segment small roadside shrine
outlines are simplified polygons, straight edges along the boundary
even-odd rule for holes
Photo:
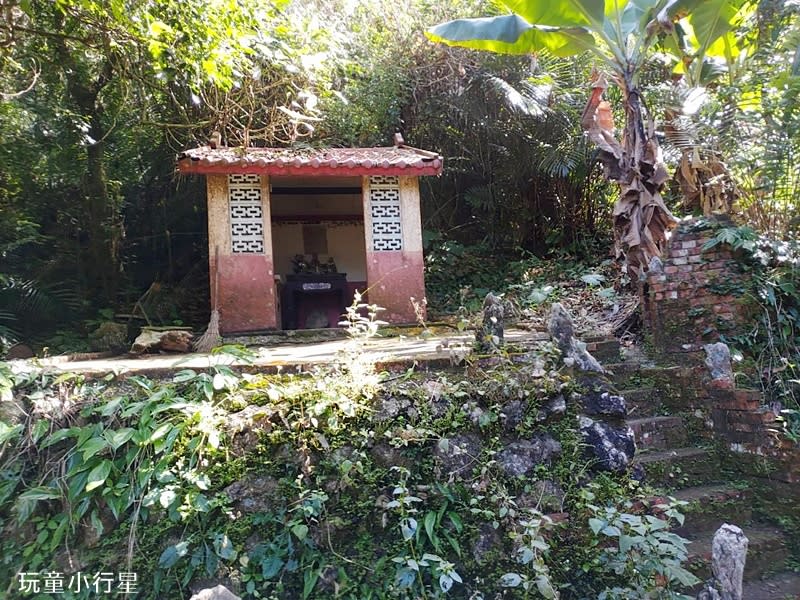
[[[365,291],[369,301],[386,309],[379,317],[391,323],[408,323],[416,320],[411,298],[421,302],[425,295],[418,177],[441,174],[443,162],[439,154],[405,146],[398,134],[394,147],[310,149],[197,147],[177,156],[180,173],[206,175],[207,187],[211,303],[220,311],[220,328],[223,333],[336,326],[345,307],[352,302],[354,290]]]

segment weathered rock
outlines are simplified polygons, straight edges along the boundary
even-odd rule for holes
[[[582,410],[586,415],[593,416],[605,416],[623,418],[627,416],[627,405],[624,397],[613,393],[607,390],[592,390],[583,394],[580,399]]]
[[[93,351],[122,351],[126,349],[128,345],[128,330],[127,325],[110,321],[104,321],[89,335],[90,344]]]
[[[476,341],[479,352],[488,352],[495,351],[504,344],[504,307],[502,299],[490,292],[486,295],[483,306],[483,321],[481,327],[476,333]]]
[[[10,390],[0,398],[0,420],[8,425],[13,426],[24,423],[27,415],[23,402],[14,398],[13,394]]]
[[[36,355],[28,345],[21,343],[16,344],[12,345],[6,353],[5,360],[27,359],[32,358]]]
[[[223,585],[217,585],[216,587],[203,589],[191,597],[190,600],[240,600],[242,599],[234,594]]]
[[[259,442],[259,432],[269,432],[273,428],[270,419],[271,411],[264,407],[251,405],[236,413],[229,413],[222,427],[231,440],[229,446],[232,455],[237,457],[242,456]]]
[[[659,257],[653,256],[650,260],[649,264],[648,273],[650,275],[658,274],[663,273],[663,269],[664,267],[663,263]]]
[[[535,509],[541,512],[560,512],[564,510],[563,505],[565,494],[563,490],[555,481],[549,480],[541,480],[534,482],[531,486],[531,491],[519,495],[516,500],[517,507],[528,509]]]
[[[473,545],[472,552],[474,559],[478,564],[482,564],[487,559],[486,555],[493,550],[501,547],[501,539],[497,530],[489,523],[482,523],[478,530],[478,535]]]
[[[403,453],[401,449],[380,442],[370,449],[370,454],[377,465],[388,468],[395,466],[405,467],[407,468],[411,466],[411,462]]]
[[[524,420],[525,405],[522,401],[514,400],[504,405],[500,414],[500,420],[504,429],[511,430],[517,427]]]
[[[712,578],[697,595],[697,600],[742,600],[742,584],[748,546],[748,539],[739,527],[725,523],[716,532],[712,541]]]
[[[635,453],[635,441],[634,434],[631,428],[627,426],[613,426],[607,423],[597,421],[585,416],[578,416],[579,424],[582,436],[592,455],[597,461],[597,467],[602,470],[615,471],[623,471],[627,469]]]
[[[434,456],[445,478],[462,478],[468,476],[476,464],[482,448],[480,439],[476,434],[469,433],[447,438],[443,438],[435,445]]]
[[[408,398],[391,396],[387,397],[381,397],[377,398],[373,419],[378,422],[388,421],[396,417],[403,412],[407,410],[411,406],[411,402]]]
[[[575,337],[573,322],[567,310],[559,303],[552,303],[551,312],[548,328],[550,335],[555,342],[562,354],[562,358],[567,365],[571,365],[581,371],[604,372],[603,368],[595,358],[586,350],[586,346]]]
[[[532,439],[509,443],[497,456],[497,462],[508,475],[515,476],[525,475],[535,468],[538,464],[549,463],[562,452],[560,443],[548,434],[541,434]]]
[[[422,388],[426,392],[431,415],[435,418],[440,418],[446,414],[450,406],[450,404],[446,396],[446,385],[437,380],[428,380],[423,383]]]
[[[726,343],[718,342],[717,343],[704,345],[706,356],[705,363],[710,370],[712,381],[712,387],[720,389],[733,389],[734,385],[734,377],[731,362],[730,351]]]
[[[537,421],[543,421],[549,418],[563,415],[566,411],[566,401],[562,393],[551,398],[542,405],[537,416]]]
[[[233,503],[235,507],[245,513],[270,512],[274,507],[273,503],[278,487],[278,483],[274,478],[267,476],[257,476],[251,475],[242,480],[236,481],[223,490]]]
[[[141,334],[135,340],[131,349],[131,353],[136,354],[159,351],[176,352],[189,352],[191,347],[192,337],[191,332],[182,330],[169,330],[165,331],[143,330]]]

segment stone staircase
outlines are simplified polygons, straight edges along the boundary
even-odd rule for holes
[[[676,532],[691,541],[689,567],[701,580],[710,577],[711,540],[718,527],[726,521],[742,528],[750,541],[745,572],[745,600],[800,598],[800,576],[785,572],[790,555],[787,536],[777,525],[755,510],[750,483],[739,475],[732,477],[725,468],[724,452],[715,441],[710,425],[711,418],[708,404],[691,389],[691,381],[700,375],[686,367],[661,367],[633,360],[621,362],[619,344],[614,340],[591,341],[587,348],[593,344],[611,379],[627,401],[629,415],[627,422],[634,432],[637,444],[636,467],[644,472],[645,482],[653,488],[657,499],[672,497],[687,503],[682,509],[686,517],[685,523]]]

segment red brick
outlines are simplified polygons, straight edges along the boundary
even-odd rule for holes
[[[663,271],[667,274],[673,274],[678,272],[678,267],[674,266],[666,266]]]

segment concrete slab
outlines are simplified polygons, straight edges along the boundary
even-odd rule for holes
[[[41,369],[101,376],[111,373],[118,375],[147,374],[153,375],[174,370],[187,369],[203,370],[219,365],[255,368],[308,368],[333,362],[349,349],[365,353],[378,363],[426,361],[448,361],[453,352],[462,348],[471,350],[474,337],[472,333],[443,336],[439,335],[426,338],[413,337],[372,338],[361,344],[355,345],[350,339],[339,339],[315,343],[283,344],[279,346],[252,348],[256,357],[250,362],[224,354],[189,353],[185,354],[126,356],[88,360],[71,360],[67,357],[11,361],[17,369],[28,371]],[[505,337],[508,343],[524,347],[531,347],[548,339],[547,334],[521,330],[508,330]]]

